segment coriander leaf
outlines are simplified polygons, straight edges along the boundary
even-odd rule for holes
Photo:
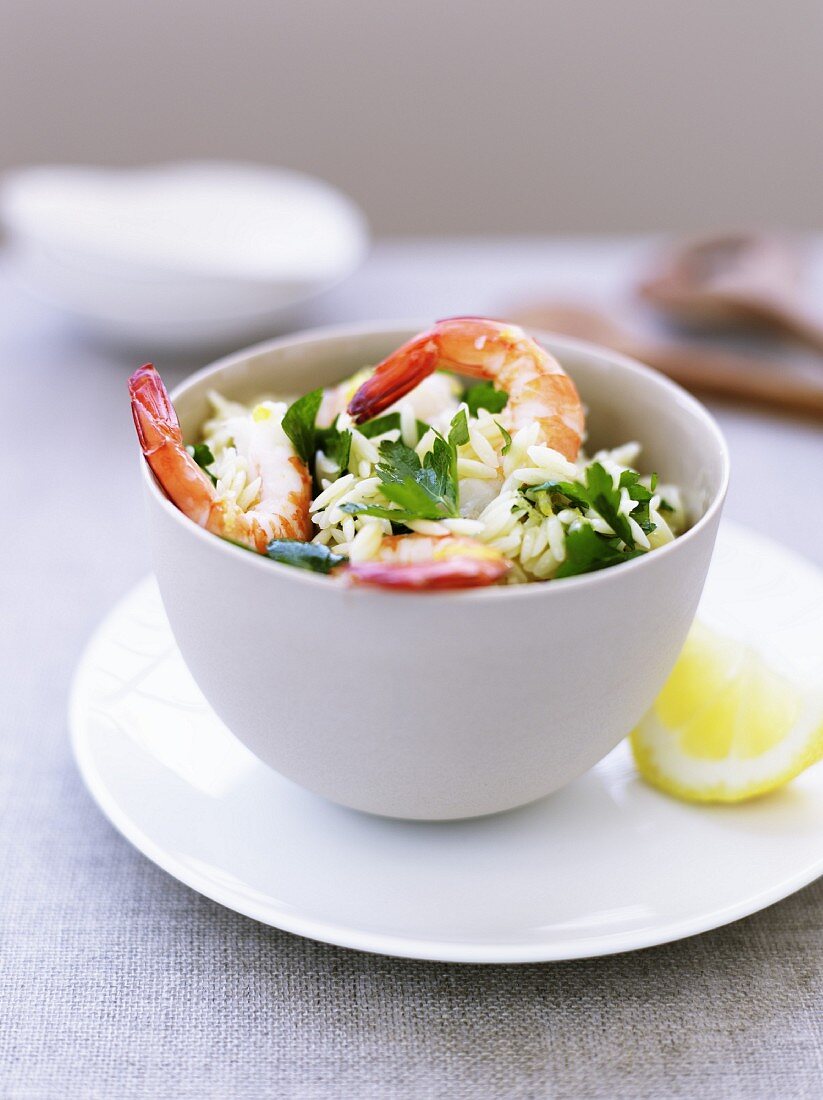
[[[216,477],[208,470],[208,466],[212,465],[215,461],[214,456],[207,444],[203,443],[190,445],[186,448],[194,460],[204,470],[215,486],[217,482]]]
[[[567,533],[565,542],[566,558],[555,575],[558,578],[574,576],[610,567],[640,556],[642,551],[631,549],[621,549],[618,539],[598,534],[590,525],[586,524]]]
[[[316,418],[323,396],[323,389],[317,389],[297,399],[287,410],[283,417],[282,424],[283,430],[291,441],[298,456],[307,464],[312,460],[316,449],[316,431],[315,426]]]
[[[494,422],[504,438],[504,445],[500,453],[504,456],[508,454],[511,448],[512,442],[512,436],[496,419]]]
[[[281,563],[323,574],[328,574],[335,567],[348,560],[343,556],[335,554],[325,545],[291,539],[275,539],[268,544],[266,553],[272,559]]]
[[[484,381],[468,387],[463,398],[469,410],[470,415],[476,417],[480,408],[485,408],[492,414],[500,412],[506,405],[508,401],[508,394],[495,388],[491,381]]]
[[[667,501],[665,499],[661,499],[658,509],[659,512],[675,512],[675,508]]]

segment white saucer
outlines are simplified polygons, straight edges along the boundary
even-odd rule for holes
[[[143,853],[188,886],[247,916],[314,939],[385,954],[449,961],[502,963],[570,959],[613,953],[668,942],[736,920],[789,895],[823,873],[823,766],[816,767],[779,793],[740,807],[704,808],[682,804],[650,789],[637,777],[625,744],[572,786],[530,807],[493,817],[447,824],[411,823],[375,818],[342,809],[302,790],[258,762],[209,711],[174,645],[153,579],[146,579],[115,608],[92,638],[76,674],[70,709],[74,749],[84,780],[109,820]],[[701,618],[760,644],[777,663],[823,669],[823,573],[773,543],[728,523],[723,528],[701,608]]]

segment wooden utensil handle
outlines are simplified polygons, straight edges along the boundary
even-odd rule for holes
[[[823,325],[815,317],[796,307],[792,303],[784,304],[778,300],[764,306],[764,312],[775,326],[783,328],[788,335],[814,349],[819,352],[823,350]]]
[[[823,419],[823,382],[819,385],[793,374],[780,364],[761,364],[743,356],[699,350],[664,347],[643,349],[643,360],[688,389],[704,393],[767,406],[773,409],[794,412]]]

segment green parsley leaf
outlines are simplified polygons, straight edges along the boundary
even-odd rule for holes
[[[369,438],[386,433],[393,430],[400,430],[401,426],[399,411],[382,415],[358,426],[358,430]],[[429,428],[428,424],[420,420],[416,420],[418,442]]]
[[[400,413],[394,412],[382,415],[358,425],[357,428],[361,433],[369,438],[394,430],[400,430]]]
[[[638,505],[630,515],[647,535],[656,527],[650,520],[649,505],[654,492],[641,484],[638,473],[630,470],[622,471],[617,489],[610,475],[601,464],[596,462],[587,467],[584,474],[585,481],[548,481],[539,485],[521,489],[521,494],[547,514],[545,504],[556,510],[570,505],[584,512],[590,509],[598,513],[630,550],[635,550],[635,541],[627,516],[620,512],[621,490],[625,488],[630,498],[636,501]],[[548,493],[548,502],[543,495]]]
[[[504,456],[508,454],[511,448],[512,442],[512,436],[496,419],[494,422],[500,431],[504,439],[504,445],[500,453]]]
[[[403,524],[421,518],[418,514],[399,508],[391,508],[375,505],[368,505],[360,503],[347,502],[339,506],[341,511],[353,515],[366,515],[389,520],[395,524]]]
[[[380,444],[379,451],[381,461],[376,468],[383,484],[402,484],[408,480],[414,480],[421,469],[421,463],[417,454],[413,449],[408,447],[400,440],[394,441],[385,440]]]
[[[495,388],[491,381],[483,381],[467,388],[464,399],[471,416],[476,417],[480,408],[484,408],[493,414],[498,413],[505,407],[508,401],[508,394]]]
[[[187,448],[197,464],[204,468],[214,463],[215,459],[208,445],[204,443],[197,443]]]
[[[587,494],[593,509],[603,517],[612,529],[626,544],[630,549],[634,549],[635,543],[627,517],[619,512],[621,497],[620,488],[615,489],[612,477],[600,463],[595,462],[587,467],[585,473]]]
[[[212,465],[215,461],[214,456],[207,444],[203,443],[190,445],[186,448],[194,460],[206,473],[215,486],[217,482],[216,477],[208,470],[208,466]]]
[[[270,542],[267,547],[267,555],[272,559],[281,563],[323,574],[329,574],[332,569],[348,560],[344,556],[335,554],[325,545],[290,539],[277,539]]]
[[[451,449],[445,441],[438,438],[432,451],[427,454],[422,465],[415,451],[399,441],[394,442],[384,441],[380,447],[381,462],[375,469],[382,483],[381,490],[384,496],[405,511],[405,517],[397,517],[398,522],[413,518],[434,520],[456,515],[455,498],[450,476]]]
[[[437,474],[440,492],[450,503],[454,514],[458,516],[458,448],[469,442],[469,434],[466,410],[461,407],[451,420],[447,441],[438,432],[431,452],[427,455],[423,465],[430,464]]]
[[[331,427],[324,429],[317,429],[315,433],[315,450],[322,450],[328,459],[333,462],[342,473],[348,468],[351,448],[352,433],[349,429],[340,430],[337,426],[337,418]]]
[[[298,456],[308,465],[313,458],[316,448],[316,418],[323,396],[323,389],[317,389],[297,399],[287,410],[283,418],[282,425],[284,431],[291,441]]]
[[[438,436],[434,441],[433,448],[424,458],[424,476],[429,472],[433,494],[445,503],[447,515],[458,516],[457,499],[458,491],[456,446]]]
[[[535,486],[525,487],[519,491],[531,502],[540,505],[541,494],[547,494],[551,497],[561,496],[563,500],[556,502],[558,506],[557,510],[571,506],[579,509],[585,513],[591,505],[584,486],[577,482],[558,481],[550,480]]]
[[[590,525],[585,524],[567,533],[565,544],[566,550],[566,558],[556,573],[557,578],[574,576],[610,567],[632,559],[641,555],[643,551],[621,548],[619,539],[598,534]]]
[[[640,483],[638,474],[627,469],[621,474],[619,486],[626,489],[630,498],[638,502],[638,506],[632,511],[631,515],[645,533],[649,534],[654,530],[656,525],[650,520],[649,508],[657,481],[657,475],[653,474],[650,482],[651,488],[646,487]]]
[[[426,455],[422,464],[415,451],[399,441],[383,441],[380,446],[380,459],[376,471],[381,481],[381,492],[391,502],[399,507],[394,510],[360,505],[344,509],[351,514],[370,514],[402,523],[417,519],[436,520],[457,515],[456,486],[451,475],[453,448],[439,436],[431,452]]]
[[[448,443],[455,448],[466,444],[469,440],[469,434],[466,410],[460,407],[451,422],[448,437]]]
[[[450,426],[448,440],[437,432],[432,447],[421,462],[416,452],[401,441],[384,440],[379,446],[380,461],[376,467],[376,472],[381,482],[381,492],[396,508],[351,503],[342,505],[341,509],[349,514],[364,514],[386,519],[398,524],[406,524],[420,519],[435,520],[459,516],[458,501],[457,448],[469,440],[466,410],[461,408],[455,415]]]

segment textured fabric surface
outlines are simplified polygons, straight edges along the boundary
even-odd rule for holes
[[[736,925],[677,944],[600,960],[527,967],[463,967],[385,959],[320,945],[256,924],[195,895],[139,855],[107,824],[82,787],[68,750],[65,710],[69,681],[82,644],[111,603],[148,570],[134,447],[124,385],[131,358],[81,341],[63,322],[16,294],[0,275],[0,457],[5,475],[0,556],[0,1096],[14,1098],[400,1097],[727,1098],[818,1097],[823,1084],[823,882]],[[563,280],[602,291],[634,254],[628,247],[438,246],[383,246],[361,276],[317,308],[317,319],[502,310],[505,302]],[[822,433],[812,425],[723,412],[737,470],[728,512],[735,518],[768,528],[755,506],[771,491],[789,505],[803,500],[823,459]],[[820,514],[808,508],[793,528],[799,547],[823,564]],[[765,444],[775,448],[795,474],[788,485]],[[173,381],[193,364],[163,365]]]

